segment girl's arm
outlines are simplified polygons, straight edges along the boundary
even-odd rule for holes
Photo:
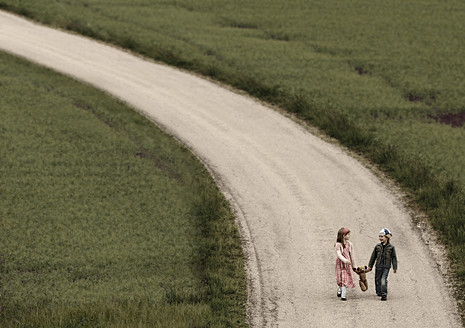
[[[353,268],[356,268],[354,253],[354,247],[352,243],[350,245],[351,248],[349,253],[350,255],[350,260]]]
[[[342,245],[338,244],[336,247],[336,252],[337,256],[342,262],[346,264],[349,263],[350,263],[350,261],[344,257],[343,256],[341,250]]]

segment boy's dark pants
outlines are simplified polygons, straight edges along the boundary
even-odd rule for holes
[[[375,282],[376,294],[380,296],[386,296],[387,294],[387,286],[388,282],[387,280],[390,269],[391,268],[387,268],[381,267],[380,268],[376,267],[375,272]]]

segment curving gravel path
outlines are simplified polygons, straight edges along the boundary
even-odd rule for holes
[[[436,263],[400,200],[369,170],[336,146],[321,140],[293,121],[257,102],[205,80],[169,67],[151,62],[106,45],[81,37],[37,25],[16,16],[0,11],[0,48],[88,83],[121,99],[142,112],[185,144],[205,162],[236,211],[239,226],[243,235],[249,282],[249,320],[252,327],[355,327],[372,324],[396,327],[460,327],[455,306]],[[379,230],[387,226],[392,232],[399,259],[399,270],[389,276],[389,300],[381,303],[373,290],[374,272],[368,274],[369,291],[364,293],[359,288],[348,291],[348,302],[341,302],[336,296],[334,269],[335,256],[333,249],[337,230],[345,225],[351,229],[358,265],[367,264]]]

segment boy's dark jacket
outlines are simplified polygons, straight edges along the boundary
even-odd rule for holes
[[[376,265],[379,269],[381,267],[386,268],[390,268],[392,262],[392,266],[394,270],[397,270],[397,258],[396,254],[395,247],[389,243],[385,245],[385,250],[384,259],[383,263],[380,263],[381,261],[383,247],[382,243],[380,243],[375,246],[369,261],[368,267],[372,268],[376,260]]]

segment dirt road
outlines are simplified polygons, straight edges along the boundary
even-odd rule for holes
[[[399,327],[460,327],[454,305],[435,262],[402,204],[370,171],[339,148],[318,138],[291,120],[249,98],[236,94],[207,81],[165,66],[156,64],[93,41],[40,26],[0,11],[0,48],[91,84],[123,100],[142,112],[190,147],[208,166],[236,211],[239,225],[243,236],[248,268],[250,296],[249,315],[251,327],[358,327],[368,325]],[[351,229],[358,265],[367,264],[381,228],[388,227],[392,232],[399,259],[399,271],[389,275],[389,297],[387,302],[380,302],[373,290],[373,273],[368,274],[370,289],[364,293],[358,288],[348,291],[348,302],[342,302],[336,296],[333,247],[338,229],[344,225]]]

